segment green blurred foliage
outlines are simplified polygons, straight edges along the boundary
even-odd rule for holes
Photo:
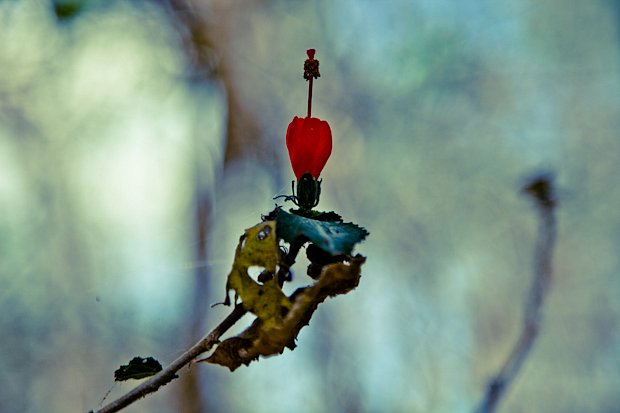
[[[176,2],[109,2],[99,8],[77,2],[25,1],[0,3],[0,331],[0,411],[41,412],[85,411],[95,407],[113,383],[113,370],[136,354],[152,354],[165,365],[187,347],[196,267],[210,269],[208,304],[220,301],[239,235],[273,207],[272,196],[287,191],[292,176],[284,145],[285,125],[305,111],[306,88],[301,69],[307,48],[316,47],[322,75],[314,84],[313,114],[330,122],[334,139],[333,154],[323,172],[321,209],[332,210],[371,229],[373,235],[356,249],[368,257],[359,287],[349,295],[325,303],[299,337],[297,350],[230,373],[212,366],[196,366],[190,374],[210,375],[201,392],[214,411],[256,412],[401,411],[428,412],[468,412],[474,408],[490,375],[499,367],[515,339],[531,274],[536,222],[531,206],[517,194],[522,178],[539,169],[554,170],[559,187],[558,240],[554,263],[556,272],[539,341],[504,404],[503,412],[613,412],[620,403],[620,305],[617,246],[620,241],[620,139],[620,22],[615,2],[453,1],[204,1],[182,10]],[[197,186],[210,195],[208,262],[195,261],[194,221]],[[231,115],[229,108],[255,125],[244,156],[225,163],[226,131]],[[125,411],[180,411],[183,402],[175,382]],[[209,42],[199,42],[176,16],[195,14],[209,27]],[[200,71],[193,65],[205,62],[187,48],[188,38],[202,47],[211,68]],[[204,332],[227,314],[221,306],[209,310]],[[114,386],[108,400],[132,388],[130,382]],[[301,269],[291,289],[308,283]],[[61,15],[72,24],[58,24]]]
[[[59,21],[64,21],[69,20],[79,15],[82,10],[87,2],[82,0],[54,0],[52,3],[54,11]]]

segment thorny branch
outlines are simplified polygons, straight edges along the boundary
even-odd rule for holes
[[[525,361],[538,335],[540,329],[544,300],[549,290],[552,278],[552,257],[556,236],[556,222],[554,213],[556,204],[552,176],[547,174],[537,176],[530,180],[523,188],[523,192],[534,199],[539,217],[539,233],[534,256],[534,267],[533,280],[524,310],[523,328],[517,341],[508,358],[497,374],[488,383],[483,400],[476,413],[494,413],[497,407]]]
[[[262,356],[269,356],[282,353],[286,347],[292,350],[296,347],[295,341],[301,329],[308,324],[315,310],[327,298],[347,293],[357,287],[361,274],[361,267],[365,261],[364,257],[358,254],[354,257],[348,257],[342,261],[324,266],[318,279],[313,285],[297,289],[289,298],[291,305],[285,316],[277,324],[269,323],[269,319],[257,317],[250,327],[238,335],[230,338],[220,343],[212,355],[202,361],[218,364],[227,367],[232,371],[243,365],[248,365]]]

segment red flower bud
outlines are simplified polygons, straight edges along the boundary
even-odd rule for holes
[[[288,127],[286,135],[286,142],[292,167],[298,181],[304,173],[309,173],[317,180],[331,153],[332,147],[332,141],[331,130],[327,122],[317,118],[309,117],[303,118],[295,117]]]

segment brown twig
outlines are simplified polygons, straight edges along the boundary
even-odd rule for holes
[[[539,215],[539,234],[534,256],[534,276],[524,311],[523,329],[508,358],[499,371],[488,384],[483,400],[476,413],[494,413],[510,385],[514,380],[532,348],[540,330],[542,311],[545,298],[548,293],[552,278],[552,255],[556,237],[556,223],[554,213],[556,202],[554,194],[552,178],[549,174],[544,174],[531,179],[523,188],[523,192],[534,199]]]
[[[176,373],[182,368],[194,360],[200,355],[210,350],[213,346],[219,342],[219,338],[238,321],[246,314],[247,310],[244,309],[242,304],[237,304],[231,313],[217,326],[208,334],[201,339],[175,360],[167,367],[156,375],[124,395],[98,410],[92,410],[88,413],[112,413],[117,412],[147,395],[156,391],[162,386],[167,384],[177,377]],[[278,275],[279,277],[284,278],[290,267],[295,261],[301,246],[296,244],[282,259]]]
[[[240,319],[247,312],[240,303],[233,310],[224,320],[207,335],[205,336],[158,374],[152,377],[129,392],[100,409],[95,411],[91,411],[91,413],[110,413],[117,412],[136,401],[157,390],[162,386],[167,384],[177,377],[176,373],[183,367],[200,355],[210,350],[218,342],[220,337]]]

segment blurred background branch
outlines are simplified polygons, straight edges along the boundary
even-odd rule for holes
[[[556,229],[555,208],[557,203],[553,181],[553,176],[549,174],[541,174],[529,179],[522,191],[533,199],[539,216],[539,229],[538,238],[534,254],[534,265],[532,282],[524,309],[522,330],[508,358],[499,371],[488,384],[482,403],[478,409],[478,413],[490,413],[495,412],[505,394],[517,376],[529,354],[540,332],[543,306],[551,284],[553,274],[552,265],[553,252],[556,236]]]

